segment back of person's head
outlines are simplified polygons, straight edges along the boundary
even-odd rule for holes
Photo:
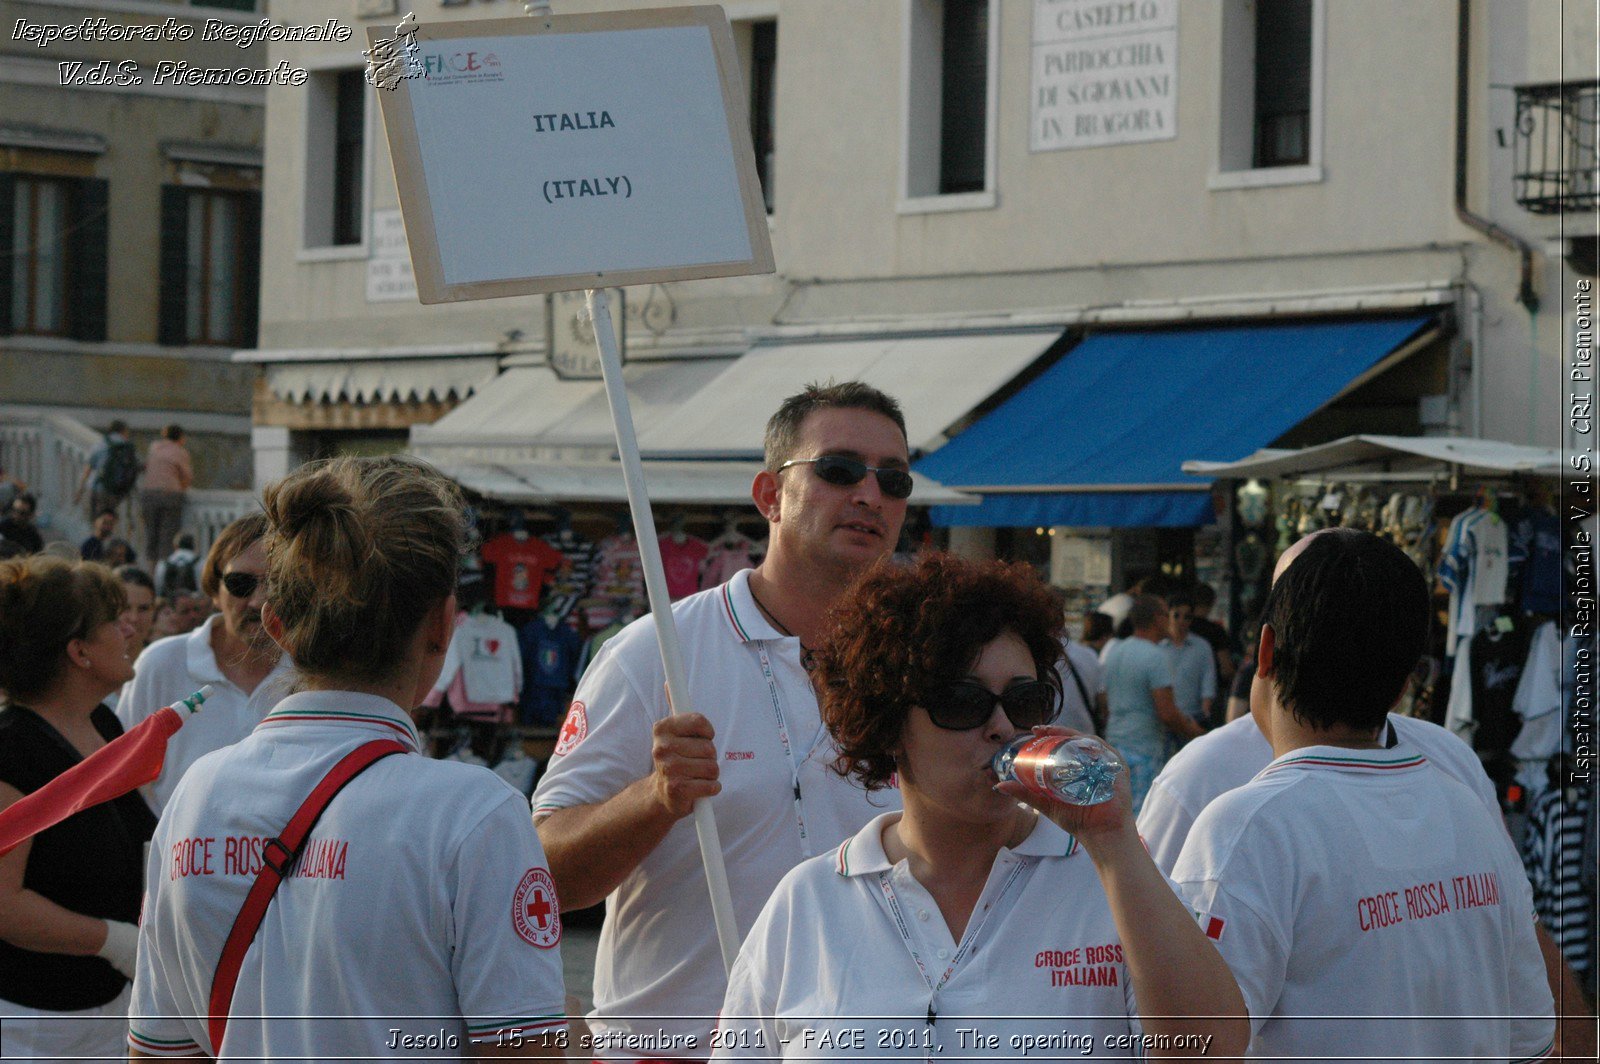
[[[153,579],[149,573],[132,564],[125,564],[115,569],[115,574],[122,583],[147,588],[154,594],[156,589]]]
[[[185,433],[181,426],[175,423],[170,423],[163,427],[160,434],[163,439],[175,442],[181,441],[184,437]]]
[[[215,599],[219,592],[223,571],[229,563],[264,537],[267,529],[267,519],[264,513],[256,512],[237,519],[225,527],[214,540],[207,554],[200,577],[201,589],[207,597]]]
[[[1164,601],[1155,595],[1142,593],[1133,596],[1133,602],[1128,612],[1126,620],[1130,633],[1147,629],[1157,622],[1158,618],[1168,610]]]
[[[111,421],[108,427],[108,434],[116,434],[127,435],[129,431],[129,426],[125,421],[119,418]]]
[[[795,455],[804,420],[813,412],[830,408],[862,409],[880,414],[891,420],[899,429],[903,438],[907,432],[904,417],[897,400],[876,388],[859,381],[836,383],[831,381],[826,384],[810,383],[800,392],[787,398],[770,418],[765,429],[764,444],[766,470],[776,473],[783,463]]]
[[[65,653],[71,640],[88,637],[95,629],[118,618],[126,606],[126,596],[121,583],[109,568],[92,562],[68,561],[41,554],[0,562],[0,691],[7,701],[25,702],[49,691],[67,665]]]
[[[1114,625],[1112,619],[1109,615],[1096,611],[1091,611],[1086,615],[1082,639],[1086,643],[1092,643],[1111,638],[1113,634]]]
[[[1364,731],[1378,728],[1403,691],[1405,683],[1425,650],[1430,620],[1427,583],[1417,566],[1397,546],[1371,533],[1341,528],[1315,534],[1271,587],[1261,621],[1274,632],[1271,678],[1280,703],[1301,723],[1322,731],[1341,724]]]
[[[192,552],[196,550],[196,540],[193,534],[185,532],[180,533],[175,536],[173,545],[175,550],[184,550]]]
[[[268,607],[283,627],[275,636],[300,672],[337,682],[370,682],[384,680],[405,660],[407,648],[428,611],[443,602],[455,589],[467,534],[463,501],[455,485],[429,465],[404,455],[366,458],[345,457],[309,464],[265,490]]]
[[[1204,583],[1197,583],[1192,590],[1193,606],[1197,616],[1203,616],[1208,615],[1215,605],[1217,596],[1215,590],[1211,585]]]

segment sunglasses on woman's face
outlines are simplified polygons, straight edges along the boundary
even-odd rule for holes
[[[231,596],[241,599],[248,599],[254,594],[261,581],[261,577],[257,575],[243,572],[230,572],[222,575],[221,582]]]
[[[975,681],[960,680],[931,697],[926,708],[932,723],[947,730],[969,730],[980,727],[988,721],[997,703],[1002,707],[1006,716],[1016,728],[1025,729],[1049,723],[1058,715],[1054,688],[1042,681],[1027,681],[1014,685],[997,695]]]
[[[825,455],[817,458],[788,460],[779,467],[778,473],[796,465],[812,464],[820,480],[838,486],[853,486],[860,483],[869,472],[875,475],[880,489],[885,496],[895,499],[907,499],[913,490],[912,476],[905,468],[873,467],[858,459],[842,455]]]

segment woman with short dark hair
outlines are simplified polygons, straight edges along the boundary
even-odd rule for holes
[[[140,910],[142,851],[157,821],[137,792],[79,812],[0,857],[0,1018],[7,1057],[121,1057]],[[121,581],[100,564],[35,555],[0,564],[0,809],[30,794],[124,733],[103,701],[131,677],[135,645],[131,626],[122,616],[126,599]]]
[[[1126,778],[1104,805],[1072,806],[1027,794],[1014,781],[996,786],[992,757],[1013,738],[1026,732],[1068,733],[1048,726],[1058,704],[1061,613],[1049,591],[1029,568],[930,554],[909,567],[881,563],[858,582],[835,611],[833,632],[815,652],[823,719],[840,749],[839,768],[872,789],[899,785],[905,810],[881,815],[835,851],[796,866],[780,883],[743,944],[722,1009],[715,1057],[912,1057],[1009,1054],[1041,1059],[1154,1054],[1236,1056],[1249,1040],[1242,997],[1221,958],[1144,851],[1135,830]]]

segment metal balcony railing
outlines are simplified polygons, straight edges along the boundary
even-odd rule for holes
[[[1514,195],[1519,205],[1534,214],[1556,214],[1592,210],[1600,205],[1600,155],[1597,151],[1597,133],[1600,129],[1600,81],[1537,84],[1517,87],[1514,157]]]

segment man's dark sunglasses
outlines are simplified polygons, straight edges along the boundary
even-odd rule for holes
[[[997,696],[979,683],[969,680],[956,682],[930,698],[926,708],[932,723],[941,728],[962,731],[980,727],[988,721],[997,703],[1002,707],[1007,717],[1016,728],[1025,729],[1053,721],[1058,713],[1056,691],[1044,681],[1028,681],[1016,684]]]
[[[239,572],[231,572],[222,575],[221,582],[231,596],[241,599],[248,599],[254,594],[261,581],[261,577],[254,574]]]
[[[818,477],[825,482],[839,486],[853,486],[861,482],[869,472],[875,474],[879,486],[884,495],[896,499],[907,499],[913,491],[913,480],[909,471],[901,468],[872,467],[858,459],[840,455],[825,455],[817,458],[788,460],[777,469],[780,473],[789,467],[802,464],[813,464]]]

